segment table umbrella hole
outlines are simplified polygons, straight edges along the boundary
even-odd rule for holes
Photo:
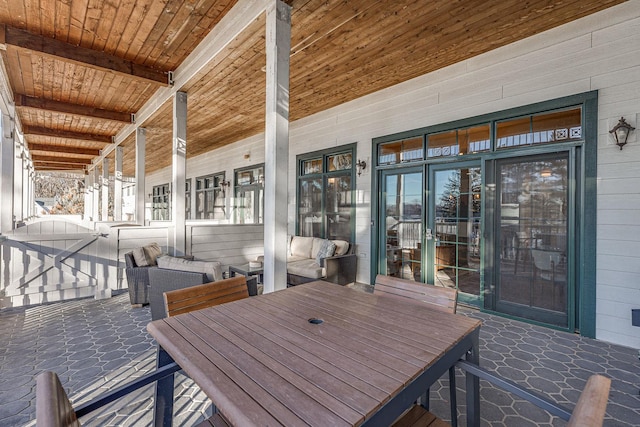
[[[319,324],[323,323],[323,321],[322,319],[314,318],[310,318],[308,321],[309,323],[314,324]]]

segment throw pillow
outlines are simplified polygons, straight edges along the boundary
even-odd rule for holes
[[[161,254],[161,250],[158,244],[154,242],[150,244],[143,247],[137,248],[132,251],[133,257],[137,266],[141,267],[144,266],[152,266],[156,265],[156,260]]]
[[[332,242],[328,240],[324,240],[320,247],[320,248],[316,257],[316,262],[321,265],[321,260],[325,258],[333,256],[335,252],[336,247],[335,243]]]
[[[157,259],[162,253],[160,246],[156,243],[155,242],[148,245],[144,246],[145,255],[149,264],[147,265],[157,265]]]

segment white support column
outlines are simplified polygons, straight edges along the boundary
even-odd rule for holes
[[[291,7],[279,0],[274,0],[266,8],[266,120],[265,139],[264,240],[265,259],[264,270],[264,292],[270,292],[286,288],[286,247],[288,208],[288,177],[289,131],[289,66],[291,35]]]
[[[22,213],[22,219],[25,220],[30,217],[29,210],[30,193],[29,172],[29,161],[26,150],[23,154],[23,160],[22,179],[23,185],[22,198],[23,202]]]
[[[145,166],[146,144],[146,130],[143,128],[136,128],[135,153],[136,157],[135,162],[136,191],[135,204],[135,222],[139,225],[145,225]]]
[[[84,213],[83,218],[85,226],[91,221],[92,211],[92,200],[93,202],[92,191],[93,187],[92,180],[92,175],[85,169],[84,186]]]
[[[14,217],[17,222],[23,219],[23,172],[22,174],[24,161],[23,148],[21,144],[19,144],[17,138],[15,142],[14,173]]]
[[[29,165],[29,218],[33,218],[37,213],[35,210],[35,173],[32,162],[30,160]]]
[[[92,215],[92,221],[96,222],[100,220],[100,171],[97,165],[93,170],[93,197],[92,206],[93,210]]]
[[[123,175],[122,171],[123,165],[123,148],[119,146],[115,150],[115,165],[114,188],[114,221],[122,221],[122,202],[123,180]]]
[[[10,116],[6,114],[2,114],[0,124],[1,128],[0,151],[0,200],[2,200],[2,209],[0,209],[0,233],[7,233],[13,230],[13,217],[14,213],[13,208],[14,186],[14,160],[15,146],[13,133],[14,127],[14,123]]]
[[[173,142],[171,204],[172,232],[170,235],[170,246],[173,247],[173,256],[179,256],[184,255],[186,250],[185,201],[186,150],[187,146],[187,93],[183,92],[177,92],[173,101]]]
[[[101,217],[102,221],[108,221],[109,217],[108,212],[109,214],[109,158],[104,158],[102,162],[102,178],[101,182],[102,192],[102,213]]]

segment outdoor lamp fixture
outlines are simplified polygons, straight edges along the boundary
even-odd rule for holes
[[[366,169],[366,162],[363,160],[358,160],[356,164],[357,168],[357,175],[360,176],[361,176],[362,170]]]
[[[224,198],[226,195],[226,189],[229,187],[230,183],[229,181],[223,179],[219,184],[222,190],[222,194]]]
[[[616,143],[622,151],[623,146],[626,145],[629,135],[635,128],[630,125],[622,116],[618,123],[608,132],[614,135]]]

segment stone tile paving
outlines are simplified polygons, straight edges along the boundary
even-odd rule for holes
[[[154,368],[155,364],[155,343],[145,330],[150,318],[149,308],[130,308],[127,293],[104,300],[85,299],[25,308],[0,310],[0,426],[35,426],[35,377],[42,370],[56,371],[75,405],[98,395]],[[603,373],[613,379],[605,426],[640,426],[640,365],[637,350],[609,344],[462,308],[460,313],[483,320],[481,339],[481,364],[508,378],[548,394],[555,400],[572,408],[589,375],[593,372]],[[481,381],[481,411],[484,426],[562,426],[566,423],[531,405]],[[153,386],[149,386],[83,418],[83,426],[150,426],[152,421]],[[210,402],[190,379],[180,375],[176,378],[175,426],[193,425],[210,415]],[[448,381],[444,378],[431,390],[431,409],[442,417],[448,420]],[[459,371],[457,384],[461,426],[465,426],[464,407],[464,379]]]

